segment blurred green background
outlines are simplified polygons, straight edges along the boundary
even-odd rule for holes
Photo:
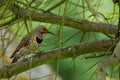
[[[57,7],[51,11],[52,13],[57,14],[64,16],[74,17],[75,18],[82,19],[86,19],[90,21],[97,22],[101,22],[111,24],[117,24],[118,14],[118,8],[117,6],[113,4],[112,0],[88,0],[90,4],[91,6],[92,4],[92,8],[88,7],[88,4],[86,4],[85,0],[69,0],[58,7]],[[45,51],[56,48],[60,48],[66,46],[72,45],[78,43],[93,41],[104,39],[105,39],[109,38],[105,35],[101,33],[91,32],[83,32],[83,31],[68,27],[63,25],[59,25],[47,23],[38,22],[28,21],[28,26],[30,26],[29,30],[30,30],[34,27],[31,26],[35,26],[41,24],[47,26],[50,32],[51,31],[56,34],[55,36],[51,35],[48,34],[44,35],[44,40],[42,44],[39,49],[41,51]],[[62,80],[96,80],[96,72],[97,63],[102,59],[106,57],[85,59],[85,57],[89,55],[88,53],[87,55],[83,55],[75,58],[76,59],[70,58],[65,59],[61,60],[58,60],[49,64],[54,70],[57,73],[64,79]],[[17,35],[17,39],[19,40],[23,37],[22,36],[26,34],[28,30],[27,29],[26,27],[22,27],[20,26],[25,26],[24,22],[18,22],[20,23],[13,25],[15,26],[10,27],[10,31],[15,34]],[[61,0],[44,0],[40,7],[42,9],[46,10],[48,9]],[[92,10],[101,13],[102,15],[98,14],[94,16]],[[105,52],[96,52],[92,53],[89,54],[96,54],[103,53]],[[103,15],[105,16],[103,18],[102,14]],[[18,30],[19,28],[19,32]],[[16,27],[17,26],[19,27]]]

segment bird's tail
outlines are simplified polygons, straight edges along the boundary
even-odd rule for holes
[[[12,52],[14,53],[10,56],[10,58],[14,58],[16,52]]]

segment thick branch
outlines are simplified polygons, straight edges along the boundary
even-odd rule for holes
[[[49,51],[41,53],[39,53],[33,56],[32,59],[34,61],[27,60],[23,60],[17,63],[1,67],[0,70],[0,78],[4,78],[13,76],[14,75],[30,69],[30,66],[28,65],[32,65],[31,69],[32,68],[33,68],[43,64],[55,61],[58,59],[58,55],[60,54],[60,59],[69,58],[75,56],[80,56],[80,55],[92,52],[97,52],[104,51],[110,47],[111,45],[112,47],[112,41],[110,40],[103,40],[101,41],[91,42],[87,43],[83,43],[74,45],[67,47],[62,48],[60,49],[56,49]],[[92,22],[86,20],[82,20],[75,18],[68,17],[64,17],[64,25],[67,26],[78,29],[85,31],[90,31],[99,32],[107,34],[115,34],[117,30],[116,26],[114,25],[106,24],[102,23],[98,23]],[[59,25],[63,23],[63,16],[47,13],[41,13],[34,11],[25,9],[20,7],[16,5],[12,5],[10,9],[11,9],[14,14],[18,16],[18,18],[21,18],[27,20],[31,20],[41,22],[45,22],[50,23],[59,24]]]
[[[32,55],[32,59],[33,61],[28,60],[24,60],[20,61],[17,63],[1,67],[0,70],[0,78],[4,78],[13,76],[14,75],[30,69],[30,66],[28,65],[32,65],[31,69],[32,68],[33,68],[43,64],[49,63],[57,60],[58,58],[59,53],[60,55],[60,59],[69,58],[75,56],[73,57],[77,56],[76,57],[87,53],[94,52],[99,52],[107,50],[112,44],[112,41],[110,40],[102,40],[100,41],[92,42],[84,43],[80,43],[70,46],[59,49],[56,49],[45,52],[40,53],[40,52],[37,54],[33,56]]]
[[[114,25],[107,24],[101,23],[91,22],[86,20],[82,20],[75,18],[68,17],[64,17],[65,19],[64,20],[64,25],[67,26],[74,28],[76,28],[84,31],[88,31],[99,32],[107,34],[115,34],[117,30],[117,27]],[[59,25],[63,23],[63,17],[63,16],[58,15],[54,14],[46,13],[42,13],[30,10],[25,9],[20,7],[19,6],[14,4],[10,9],[11,9],[14,14],[18,15],[18,17],[26,20],[31,20],[35,21],[42,22],[50,23],[59,24]]]

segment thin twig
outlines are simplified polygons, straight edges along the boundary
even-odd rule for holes
[[[8,21],[0,24],[0,28],[4,28],[2,27],[9,25],[14,22],[15,22],[17,18],[15,17],[17,16],[14,17]]]
[[[54,9],[58,7],[58,6],[62,4],[67,0],[63,0],[59,2],[51,7],[44,12],[49,12]]]

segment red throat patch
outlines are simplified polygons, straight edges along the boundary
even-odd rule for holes
[[[44,32],[40,32],[42,35],[46,33]]]

